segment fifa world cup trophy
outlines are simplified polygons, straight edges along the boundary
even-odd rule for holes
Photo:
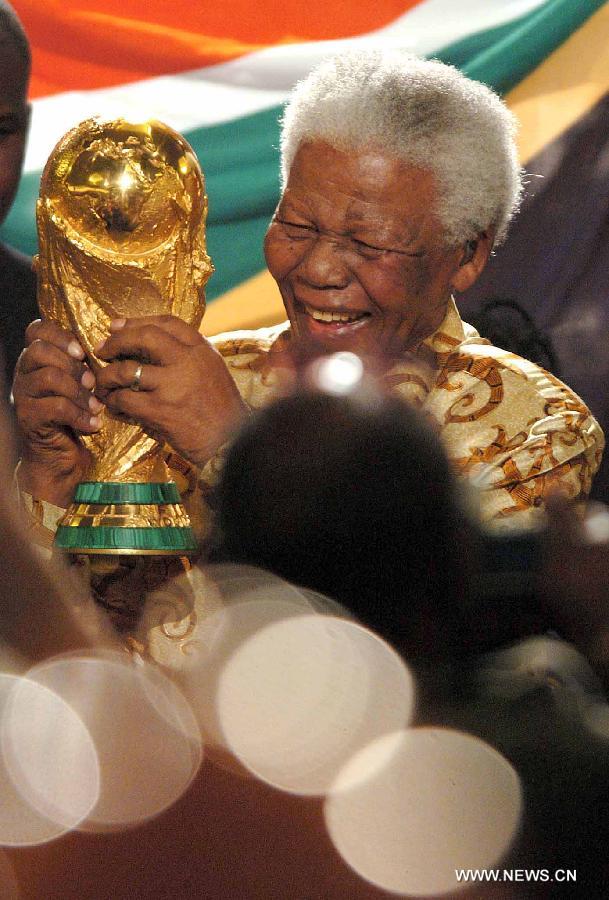
[[[105,364],[95,356],[95,348],[109,336],[112,319],[172,313],[198,328],[205,309],[205,284],[213,270],[205,245],[206,194],[203,176],[193,150],[180,135],[156,120],[135,124],[119,119],[112,121],[87,120],[66,134],[53,151],[43,173],[37,209],[39,303],[42,315],[74,333],[84,350],[93,373]],[[73,554],[188,556],[196,549],[190,523],[164,461],[164,448],[137,424],[121,421],[105,410],[100,432],[83,438],[94,460],[89,480],[78,485],[74,501],[58,527],[56,543]],[[134,390],[138,387],[138,360],[134,360]]]

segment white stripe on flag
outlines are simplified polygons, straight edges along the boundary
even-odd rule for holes
[[[388,25],[361,37],[338,40],[274,46],[228,62],[176,75],[163,76],[110,88],[79,92],[67,92],[35,100],[25,163],[25,173],[41,170],[55,144],[67,130],[88,117],[98,115],[107,118],[122,117],[135,121],[151,118],[160,119],[181,132],[230,121],[278,105],[283,102],[297,80],[306,76],[310,69],[326,56],[354,46],[402,47],[420,55],[429,55],[447,45],[471,35],[508,22],[544,4],[547,0],[425,0]]]

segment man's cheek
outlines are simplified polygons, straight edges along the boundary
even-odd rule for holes
[[[285,241],[280,238],[269,235],[265,240],[264,249],[265,256],[269,270],[276,278],[280,277],[291,268],[293,254]]]
[[[410,261],[406,270],[404,271],[401,283],[406,290],[407,295],[413,298],[426,297],[428,294],[432,280],[432,267],[426,259],[414,259]]]
[[[365,281],[360,279],[368,295],[381,310],[396,315],[404,310],[406,302],[426,297],[429,282],[427,272],[421,270],[420,266],[408,266],[408,268],[401,267],[385,268],[369,273]]]

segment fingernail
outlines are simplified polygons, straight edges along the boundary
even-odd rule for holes
[[[98,416],[94,416],[90,417],[89,423],[92,428],[99,428],[101,425],[101,418]]]
[[[104,406],[98,399],[94,397],[90,397],[88,403],[90,410],[94,413],[99,413],[103,410]]]
[[[126,318],[120,318],[111,321],[110,326],[110,331],[116,331],[121,329],[125,326],[126,322]]]
[[[87,389],[92,389],[95,385],[96,382],[93,373],[89,370],[85,370],[81,378],[81,384]]]
[[[73,339],[68,345],[67,350],[68,354],[73,357],[79,359],[83,359],[85,355],[83,350],[81,346]]]

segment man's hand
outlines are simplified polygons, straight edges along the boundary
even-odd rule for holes
[[[180,319],[172,316],[150,316],[112,322],[112,335],[96,351],[98,357],[110,364],[96,372],[96,395],[114,415],[142,425],[146,432],[158,440],[163,440],[184,457],[197,465],[206,464],[248,411],[221,356],[197,330]]]
[[[84,352],[72,334],[51,322],[36,320],[26,330],[26,346],[18,361],[13,387],[13,396],[22,445],[22,457],[19,475],[20,486],[37,497],[65,507],[71,500],[75,485],[84,478],[91,461],[89,452],[80,438],[80,434],[91,434],[99,429],[101,422],[99,415],[104,406],[90,393],[95,384],[95,377],[84,361]]]

